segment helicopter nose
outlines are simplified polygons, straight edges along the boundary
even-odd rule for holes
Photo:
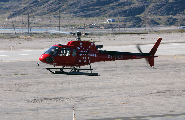
[[[53,62],[54,58],[52,57],[48,54],[42,54],[39,58],[40,61],[44,63],[49,63]]]
[[[40,61],[42,62],[46,62],[46,58],[50,56],[49,54],[42,54],[39,58]]]
[[[43,54],[41,55],[40,55],[39,59],[40,61],[44,61],[45,58]]]

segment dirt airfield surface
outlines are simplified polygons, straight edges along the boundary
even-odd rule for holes
[[[150,67],[146,62],[145,59],[120,61],[102,62],[92,64],[93,72],[99,73],[100,76],[91,76],[55,75],[44,69],[52,66],[40,63],[40,66],[37,66],[38,59],[31,61],[17,61],[13,60],[7,61],[0,61],[0,109],[0,113],[1,119],[14,120],[20,120],[24,119],[29,120],[35,119],[48,120],[73,120],[73,105],[75,109],[75,120],[91,120],[95,119],[112,120],[118,119],[122,120],[129,119],[153,119],[157,118],[164,119],[176,117],[182,118],[185,114],[185,63],[185,51],[182,51],[182,54],[162,55],[155,59],[155,69]],[[96,44],[102,44],[105,46],[121,46],[141,44],[154,44],[159,37],[163,38],[161,45],[173,43],[184,44],[185,40],[185,33],[177,33],[175,34],[159,34],[137,35],[127,35],[105,36],[82,38],[82,40],[89,40],[96,41]],[[25,49],[29,50],[42,49],[49,48],[51,45],[60,43],[65,44],[70,40],[75,39],[73,38],[62,37],[64,38],[32,39],[1,39],[0,43],[1,43],[0,51],[10,51],[10,45],[13,46],[12,51]],[[160,52],[160,45],[158,50]]]

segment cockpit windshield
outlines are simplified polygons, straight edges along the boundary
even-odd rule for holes
[[[44,52],[44,54],[48,54],[54,56],[56,56],[59,50],[58,46],[51,46],[48,50]]]

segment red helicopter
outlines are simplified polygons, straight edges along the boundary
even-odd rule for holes
[[[53,65],[54,67],[57,66],[62,66],[62,68],[46,68],[46,69],[55,74],[59,74],[76,75],[81,75],[98,76],[98,73],[92,73],[91,65],[91,63],[99,62],[104,61],[126,60],[131,59],[138,59],[145,58],[151,67],[155,66],[154,65],[154,58],[159,56],[154,56],[160,43],[162,39],[163,38],[159,38],[149,53],[142,53],[142,52],[139,46],[137,46],[137,47],[140,52],[140,53],[121,52],[115,51],[98,50],[99,48],[103,48],[103,45],[95,45],[94,42],[84,41],[80,41],[81,32],[77,32],[77,41],[70,41],[65,45],[60,44],[54,45],[52,46],[39,57],[39,60],[44,63]],[[90,65],[90,69],[81,69],[80,66],[84,66],[86,65]],[[82,70],[90,70],[91,72],[90,73],[80,72]],[[70,72],[65,72],[64,69],[70,69]],[[59,69],[59,71],[52,71],[52,69]]]

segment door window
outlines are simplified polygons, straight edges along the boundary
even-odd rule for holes
[[[72,56],[76,56],[76,49],[73,49]]]
[[[71,49],[69,48],[61,48],[60,53],[59,51],[59,56],[70,56],[71,52]]]

